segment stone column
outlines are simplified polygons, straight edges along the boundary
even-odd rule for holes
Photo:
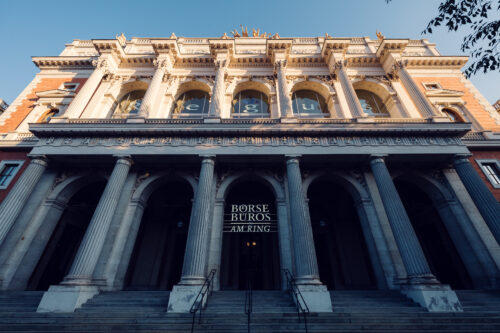
[[[335,66],[336,68],[336,73],[340,82],[341,86],[351,113],[352,113],[353,117],[365,117],[366,115],[363,110],[360,103],[355,91],[349,79],[343,63],[342,61],[338,61]]]
[[[459,155],[455,158],[454,165],[456,170],[463,183],[488,226],[496,240],[500,245],[500,205],[491,192],[470,163],[467,155]]]
[[[433,275],[429,267],[422,249],[393,182],[390,174],[385,164],[384,157],[380,156],[372,156],[371,163],[371,167],[388,220],[390,224],[404,264],[408,275],[408,284],[401,286],[401,292],[431,312],[459,312],[463,311],[460,303],[454,291],[447,285],[440,284]]]
[[[277,60],[275,63],[276,72],[277,72],[278,87],[279,101],[280,107],[281,117],[286,118],[292,118],[294,117],[293,113],[292,104],[286,79],[286,72],[287,60]]]
[[[151,114],[151,110],[155,105],[157,98],[161,85],[164,76],[170,66],[170,62],[165,58],[159,58],[154,60],[154,64],[157,68],[150,84],[143,99],[139,113],[139,116],[143,117],[147,117]]]
[[[303,190],[301,173],[299,165],[299,157],[295,156],[288,156],[286,161],[287,171],[287,177],[290,203],[291,225],[293,237],[294,250],[296,270],[296,278],[298,284],[320,284],[315,248],[312,229],[310,222],[309,213],[307,209]]]
[[[81,114],[84,110],[101,81],[105,74],[109,73],[109,65],[107,60],[101,58],[98,60],[94,60],[93,63],[95,69],[68,107],[63,116],[69,118],[79,118]]]
[[[413,284],[426,283],[438,283],[431,271],[405,209],[393,182],[390,174],[385,164],[384,157],[380,156],[372,156],[371,163],[371,168],[385,209],[406,269],[408,276],[409,282]]]
[[[405,64],[400,60],[395,66],[400,79],[404,86],[415,103],[422,116],[428,118],[438,116],[440,116],[438,112],[430,103],[414,81],[406,69]]]
[[[209,108],[209,117],[220,118],[224,101],[225,85],[225,80],[224,78],[226,69],[227,61],[225,60],[215,60],[214,62],[216,74],[215,77],[215,81],[211,101]]]
[[[174,286],[169,298],[168,311],[175,313],[188,313],[206,278],[206,266],[211,224],[211,216],[213,204],[212,197],[213,193],[215,156],[204,156],[201,165],[200,175],[190,222],[182,272],[181,280],[178,284]],[[224,207],[220,206],[219,209]]]
[[[212,195],[212,188],[214,177],[214,169],[215,161],[214,156],[204,156],[201,165],[199,183],[197,188],[193,211],[193,215],[190,222],[189,227],[187,243],[183,266],[183,270],[180,284],[189,285],[200,285],[204,283],[205,279],[205,266],[207,255],[208,242],[210,223],[210,214],[212,203],[211,199]]]
[[[311,312],[331,312],[332,310],[330,294],[327,290],[326,286],[322,285],[320,281],[310,217],[303,190],[303,185],[298,156],[287,156],[286,167],[287,165],[287,178],[289,197],[289,202],[294,255],[295,261],[295,280],[302,295],[303,299],[298,300],[302,303],[305,302]]]
[[[1,204],[0,205],[0,245],[3,242],[7,234],[16,220],[37,183],[48,166],[47,159],[43,156],[33,156],[31,162],[22,174]]]
[[[115,212],[116,207],[126,179],[132,163],[130,157],[126,156],[118,156],[115,166],[97,206],[85,235],[79,248],[69,273],[65,278],[63,284],[81,284],[86,285],[91,284],[92,279],[92,275],[100,255],[110,224]]]

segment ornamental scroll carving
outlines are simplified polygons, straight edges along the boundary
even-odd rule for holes
[[[227,147],[234,146],[257,146],[262,147],[266,146],[273,147],[287,146],[291,147],[306,146],[324,146],[322,147],[343,146],[443,146],[448,145],[463,146],[459,137],[397,136],[287,136],[213,136],[193,137],[171,136],[159,136],[149,137],[138,136],[134,137],[50,137],[39,140],[38,146],[68,146],[66,147],[79,146],[95,147],[104,146],[117,146],[121,147],[134,146],[190,146],[194,147],[201,146]]]
[[[101,71],[105,74],[109,74],[111,73],[109,64],[107,60],[105,59],[98,59],[92,61],[92,65],[97,69]]]

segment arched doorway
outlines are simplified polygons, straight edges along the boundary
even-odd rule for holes
[[[100,182],[88,184],[75,193],[69,201],[39,261],[28,282],[27,290],[47,290],[50,285],[58,285],[68,273],[74,258],[98,203],[102,193],[106,184],[104,180]]]
[[[132,290],[171,290],[174,284],[178,283],[181,277],[182,267],[192,206],[193,191],[190,184],[185,181],[171,181],[162,185],[153,192],[148,200],[129,265],[125,281],[125,289]]]
[[[448,284],[454,289],[473,289],[471,279],[443,222],[431,199],[426,192],[412,182],[402,179],[396,179],[395,184],[402,201],[419,241],[431,270],[438,280],[443,283]]]
[[[225,200],[224,225],[220,279],[221,289],[230,290],[246,290],[250,283],[253,290],[280,290],[280,261],[278,241],[275,197],[273,193],[265,184],[251,180],[246,180],[236,184],[229,190]]]
[[[308,190],[309,207],[319,271],[321,281],[326,284],[329,290],[351,290],[376,289],[376,282],[354,201],[350,193],[337,183],[327,180],[317,180],[311,184]]]

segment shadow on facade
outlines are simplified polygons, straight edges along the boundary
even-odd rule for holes
[[[61,282],[68,272],[98,203],[102,193],[106,184],[104,180],[100,182],[88,184],[76,192],[69,201],[61,217],[57,223],[56,227],[39,261],[28,282],[27,290],[47,290],[50,285],[56,285]]]
[[[193,191],[191,186],[187,181],[171,181],[163,184],[152,193],[148,200],[129,265],[125,280],[125,290],[171,290],[174,284],[178,283],[181,276],[192,205]]]

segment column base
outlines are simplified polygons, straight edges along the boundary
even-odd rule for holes
[[[45,292],[37,309],[37,312],[74,312],[75,309],[80,308],[83,304],[100,292],[99,291],[97,286],[88,286],[66,285],[56,285],[54,286],[50,286],[48,291]]]
[[[310,312],[332,312],[332,303],[331,299],[330,294],[325,285],[312,285],[297,285],[303,298]],[[299,295],[299,302],[303,302],[302,301]]]
[[[130,116],[130,117],[126,119],[126,123],[145,123],[145,117],[143,116]]]
[[[433,116],[429,118],[433,121],[432,122],[442,123],[451,122],[449,118],[445,116]]]
[[[189,313],[192,306],[202,287],[202,285],[179,285],[174,286],[171,293],[170,292],[168,307],[168,312],[177,313]],[[206,297],[205,300],[206,303]],[[202,305],[205,306],[205,304]]]
[[[429,284],[427,285],[403,285],[401,291],[405,295],[428,310],[430,312],[464,312],[456,294],[448,285],[438,284]]]
[[[205,123],[221,123],[221,118],[218,116],[210,116],[203,119],[204,124]]]
[[[281,117],[280,120],[281,123],[298,123],[298,119],[294,117]]]

